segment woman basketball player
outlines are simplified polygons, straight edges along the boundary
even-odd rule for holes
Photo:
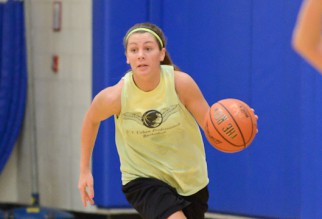
[[[127,63],[131,66],[131,70],[116,84],[103,90],[97,94],[85,116],[82,129],[80,176],[78,185],[84,206],[89,202],[94,205],[93,179],[90,167],[90,161],[100,122],[114,115],[116,134],[116,143],[121,165],[123,191],[128,201],[139,213],[145,219],[203,219],[208,207],[208,177],[204,146],[199,126],[203,129],[205,115],[209,108],[208,104],[196,83],[189,75],[177,69],[171,60],[166,48],[166,42],[163,32],[155,25],[148,23],[141,23],[134,26],[128,31],[124,38],[124,44]]]

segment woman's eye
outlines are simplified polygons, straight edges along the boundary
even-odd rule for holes
[[[130,49],[130,52],[135,53],[137,50],[138,49]]]

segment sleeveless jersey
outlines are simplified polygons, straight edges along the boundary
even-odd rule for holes
[[[123,77],[124,83],[121,98],[121,111],[119,116],[115,116],[116,139],[116,143],[121,165],[122,183],[124,185],[132,180],[140,177],[155,178],[163,181],[176,189],[179,194],[187,196],[196,193],[207,185],[209,181],[207,173],[207,169],[206,160],[203,142],[199,127],[194,118],[181,102],[175,90],[174,74],[174,70],[172,66],[162,65],[160,82],[154,90],[147,92],[140,90],[135,84],[132,77],[133,72],[129,72]]]

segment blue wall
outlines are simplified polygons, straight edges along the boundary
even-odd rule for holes
[[[168,49],[175,63],[195,79],[210,104],[224,98],[233,97],[245,101],[255,109],[259,117],[259,132],[251,146],[244,151],[234,154],[225,154],[216,150],[205,141],[210,180],[210,211],[256,216],[287,218],[322,218],[322,189],[318,186],[322,184],[322,153],[318,138],[322,132],[322,110],[321,101],[322,77],[296,54],[290,47],[291,35],[301,0],[283,1],[245,0],[241,1],[231,0],[196,1],[188,0],[131,0],[113,1],[93,0],[94,19],[93,28],[93,96],[104,87],[115,84],[129,67],[126,66],[122,39],[128,28],[139,22],[150,21],[162,27],[168,39]],[[115,149],[113,119],[108,119],[101,127],[94,151],[93,170],[95,179],[96,203],[104,208],[129,206],[122,194],[118,156]]]

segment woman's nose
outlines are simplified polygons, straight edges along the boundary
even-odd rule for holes
[[[138,58],[140,59],[144,58],[144,51],[143,50],[139,50],[138,53]]]

